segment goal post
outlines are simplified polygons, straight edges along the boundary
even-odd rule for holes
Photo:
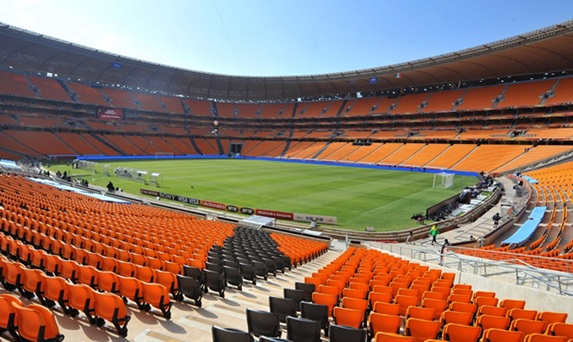
[[[453,187],[455,173],[451,173],[442,172],[434,174],[433,181],[433,188],[445,188],[445,189]]]

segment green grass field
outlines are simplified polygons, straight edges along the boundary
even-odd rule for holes
[[[337,216],[338,227],[356,230],[371,226],[377,231],[399,230],[416,226],[416,222],[410,218],[415,212],[424,212],[429,207],[459,192],[464,186],[477,183],[477,178],[456,176],[453,188],[447,189],[432,188],[433,174],[401,171],[393,171],[337,166],[236,159],[170,160],[123,161],[105,162],[114,168],[119,166],[162,173],[164,185],[160,188],[129,180],[115,177],[107,177],[100,174],[93,175],[84,170],[73,170],[63,165],[52,166],[51,171],[67,171],[100,186],[104,186],[111,180],[115,185],[130,193],[138,193],[141,188],[150,189],[238,206],[320,215]]]

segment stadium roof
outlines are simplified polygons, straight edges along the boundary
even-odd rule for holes
[[[125,57],[60,40],[0,23],[0,67],[54,74],[58,77],[110,85],[119,85],[193,97],[235,101],[253,101],[290,100],[300,98],[312,98],[338,94],[342,96],[358,92],[370,92],[472,81],[548,73],[573,71],[573,19],[563,23],[491,43],[464,50],[433,57],[381,67],[338,73],[281,77],[253,77],[226,75],[192,71]]]

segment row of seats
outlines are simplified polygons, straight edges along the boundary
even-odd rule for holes
[[[448,90],[415,94],[404,94],[394,98],[356,99],[348,101],[341,100],[299,103],[299,116],[314,117],[342,115],[365,115],[372,113],[401,113],[406,114],[420,112],[463,110],[471,110],[489,108],[510,108],[522,106],[533,106],[541,104],[553,105],[571,101],[570,95],[565,91],[570,78],[536,81],[462,89]],[[87,104],[106,104],[110,106],[161,112],[181,113],[185,111],[202,116],[213,116],[215,108],[219,107],[219,115],[225,117],[277,117],[283,112],[288,110],[288,104],[271,106],[267,105],[218,103],[204,100],[190,100],[108,87],[95,90],[80,83],[58,80],[70,90],[70,94],[53,78],[30,75],[26,77],[12,71],[0,71],[3,78],[11,79],[10,86],[1,88],[2,94],[11,94],[26,97],[40,97],[46,99],[73,102],[78,101]],[[363,101],[368,105],[360,105]]]

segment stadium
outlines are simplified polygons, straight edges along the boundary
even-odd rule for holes
[[[573,233],[568,212],[572,205],[571,161],[573,128],[569,127],[573,97],[573,20],[461,51],[387,66],[335,74],[274,77],[233,76],[187,70],[108,53],[4,24],[0,25],[0,282],[0,338],[9,340],[188,341],[567,341],[573,339],[572,279]],[[381,216],[353,222],[343,215],[357,207],[356,217],[388,206]],[[361,201],[383,191],[389,196],[379,202]],[[257,189],[268,175],[286,172]],[[433,225],[440,231],[434,242],[429,232]],[[394,226],[397,211],[407,223]],[[361,185],[346,181],[365,177]]]

